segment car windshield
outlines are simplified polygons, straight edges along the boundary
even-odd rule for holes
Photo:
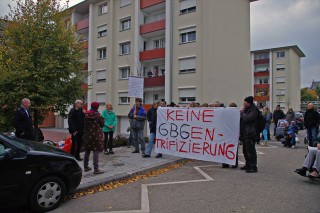
[[[4,134],[0,134],[2,136],[0,137],[6,138],[4,139],[8,141],[12,144],[18,148],[25,151],[30,151],[31,148],[30,148],[29,144],[25,141],[15,138],[12,137]]]

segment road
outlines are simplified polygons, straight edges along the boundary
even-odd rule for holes
[[[219,165],[214,163],[199,161],[191,161],[179,168],[171,170],[155,177],[152,177],[121,186],[114,189],[97,193],[66,201],[57,209],[51,212],[57,213],[84,212],[123,212],[130,213],[134,212],[171,213],[175,212],[200,213],[241,212],[245,213],[256,212],[262,213],[267,212],[314,213],[320,213],[320,179],[314,180],[300,176],[293,172],[294,170],[302,165],[307,150],[303,143],[298,144],[296,149],[285,148],[278,142],[274,141],[267,147],[257,145],[258,155],[258,173],[249,174],[237,169],[224,169]],[[239,159],[243,163],[243,155],[240,154]],[[300,134],[301,142],[304,134]],[[241,153],[241,146],[238,153]]]

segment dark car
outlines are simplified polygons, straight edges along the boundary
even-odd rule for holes
[[[298,126],[299,130],[303,130],[304,128],[304,117],[303,113],[299,112],[296,112],[296,125]]]
[[[28,206],[34,212],[42,212],[51,210],[59,206],[65,195],[75,190],[80,183],[82,175],[82,169],[71,155],[57,148],[37,142],[22,140],[2,134],[0,134],[0,213],[5,208],[9,208],[19,206]]]

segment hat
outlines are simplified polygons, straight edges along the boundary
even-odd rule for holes
[[[91,103],[91,108],[98,109],[99,107],[99,103],[95,101]]]
[[[248,103],[253,104],[253,100],[254,100],[253,96],[249,96],[245,98],[244,101],[246,101]]]

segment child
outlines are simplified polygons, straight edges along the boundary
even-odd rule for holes
[[[288,134],[287,132],[288,137],[286,141],[285,142],[286,144],[284,145],[290,147],[294,149],[295,147],[296,142],[295,137],[296,139],[296,134],[298,131],[298,126],[297,128],[296,123],[295,121],[291,121],[291,122],[288,129]]]

